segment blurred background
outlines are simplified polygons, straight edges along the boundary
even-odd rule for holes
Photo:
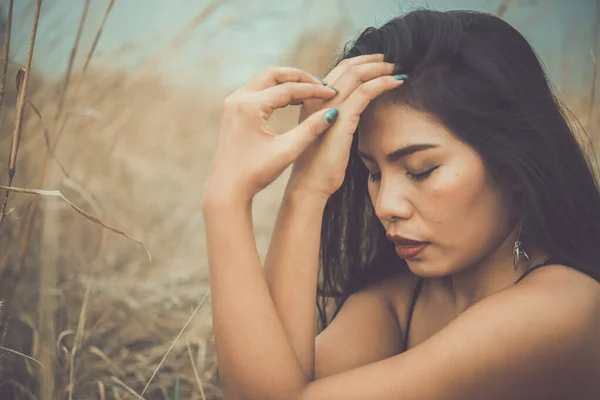
[[[200,209],[204,180],[217,132],[222,99],[253,75],[271,65],[292,65],[324,77],[345,44],[364,29],[421,6],[439,10],[468,9],[497,13],[520,30],[538,52],[558,93],[594,143],[599,136],[598,63],[600,28],[600,0],[431,0],[427,1],[379,0],[44,0],[40,10],[33,53],[29,56],[38,0],[13,0],[0,0],[0,33],[3,39],[10,24],[7,76],[0,117],[0,185],[9,183],[9,165],[15,165],[12,187],[49,190],[55,192],[10,192],[0,230],[0,399],[132,399],[143,393],[145,399],[221,399],[217,377],[211,323],[203,223]],[[288,172],[257,196],[254,206],[255,231],[260,255],[264,258]],[[282,131],[297,122],[298,107],[276,112],[272,124]],[[17,80],[26,91],[22,124],[18,123]],[[27,78],[18,72],[32,62]],[[0,189],[0,207],[7,191]],[[16,151],[13,145],[16,132],[19,138]],[[70,203],[56,196],[59,190]]]

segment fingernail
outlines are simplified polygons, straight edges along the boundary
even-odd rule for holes
[[[409,77],[407,76],[409,75],[403,74],[397,74],[399,75],[394,75],[394,78],[397,80],[403,80]]]
[[[324,79],[317,77],[315,78],[320,81],[324,86],[327,86],[328,84]]]
[[[338,93],[339,95],[339,90],[337,88],[330,86],[326,86],[329,88],[335,91],[337,95]]]
[[[339,112],[337,108],[332,108],[326,112],[325,116],[325,120],[326,120],[328,124],[332,124],[335,121],[339,114]]]

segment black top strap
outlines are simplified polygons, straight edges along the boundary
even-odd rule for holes
[[[403,351],[406,351],[408,342],[409,333],[412,317],[413,312],[416,304],[416,301],[420,293],[424,278],[420,278],[416,285],[412,298],[410,308],[409,308],[404,339],[403,347]]]
[[[550,259],[548,259],[542,263],[534,265],[534,266],[529,269],[513,283],[513,285],[517,284],[520,281],[532,271],[547,265],[555,263],[554,262],[554,260]]]
[[[416,285],[412,298],[408,314],[406,326],[406,332],[404,336],[403,351],[407,350],[408,339],[413,312],[416,304],[417,299],[420,293],[424,278],[420,278]],[[552,257],[541,263],[535,265],[529,269],[520,277],[515,281],[513,285],[516,284],[533,271],[544,266],[554,264],[565,264],[560,262],[560,260]],[[589,269],[578,267],[572,266],[572,268],[576,269],[589,275],[594,278],[600,283],[600,271],[590,271]]]
[[[520,277],[515,281],[513,285],[517,283],[534,270],[547,265],[554,264],[559,264],[564,265],[577,270],[588,275],[596,280],[600,283],[600,271],[586,267],[574,265],[571,265],[567,262],[562,262],[559,259],[551,257],[544,262],[536,265],[532,267],[528,270]]]

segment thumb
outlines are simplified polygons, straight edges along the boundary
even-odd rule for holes
[[[329,108],[314,113],[297,126],[286,133],[278,137],[279,144],[280,148],[285,155],[289,163],[293,162],[303,152],[335,122],[339,114],[338,108]]]

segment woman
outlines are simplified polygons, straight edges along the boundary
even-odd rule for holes
[[[600,197],[593,173],[530,45],[512,26],[492,15],[466,11],[439,12],[419,10],[395,19],[378,29],[369,28],[345,51],[341,61],[322,82],[305,72],[290,68],[272,68],[255,77],[226,100],[219,139],[206,186],[203,207],[208,244],[214,326],[221,379],[228,399],[591,399],[600,398]],[[253,196],[294,162],[263,271],[253,237],[251,209]],[[284,135],[275,135],[266,123],[273,110],[291,104],[303,104],[302,123]],[[315,341],[317,293],[323,330]]]

